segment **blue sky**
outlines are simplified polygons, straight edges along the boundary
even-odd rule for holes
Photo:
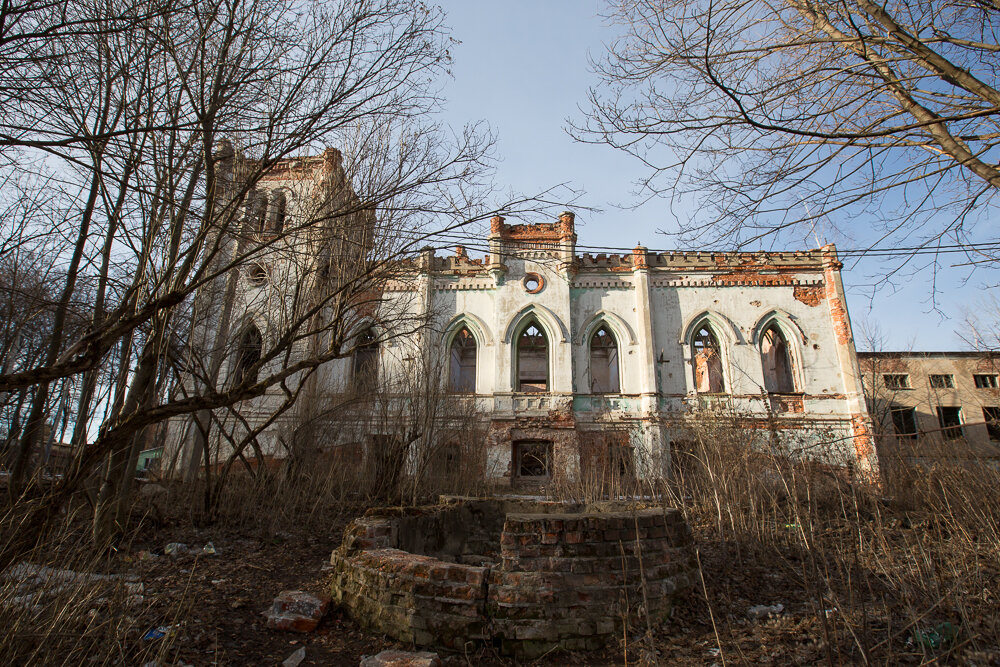
[[[577,213],[579,245],[628,248],[639,242],[651,248],[673,248],[676,241],[656,232],[677,225],[664,200],[651,201],[638,208],[618,208],[635,204],[633,184],[644,172],[635,159],[607,147],[575,143],[565,132],[566,119],[578,117],[589,86],[597,81],[589,70],[588,55],[599,56],[616,31],[599,16],[603,3],[595,0],[510,0],[501,3],[478,0],[442,0],[454,38],[462,42],[453,48],[453,78],[445,85],[445,121],[456,127],[485,120],[498,136],[498,155],[501,160],[496,176],[498,186],[529,193],[564,182],[584,193],[579,202],[602,211]],[[893,285],[872,289],[873,277],[883,268],[876,259],[847,265],[843,275],[848,290],[849,306],[860,347],[859,323],[868,319],[885,333],[887,349],[944,350],[966,347],[956,333],[967,311],[974,311],[984,302],[984,290],[1000,281],[1000,271],[977,271],[970,275],[967,268],[950,268],[946,265],[963,260],[946,258],[936,278],[928,268],[899,276]],[[820,242],[832,240],[842,247],[847,242],[832,231],[817,229]],[[937,312],[928,297],[934,283],[938,289]]]

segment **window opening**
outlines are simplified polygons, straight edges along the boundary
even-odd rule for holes
[[[994,389],[998,388],[998,376],[995,374],[975,374],[973,376],[976,388],[985,388]]]
[[[462,393],[476,393],[477,348],[475,339],[465,326],[456,335],[451,343],[450,358],[449,388],[451,392]]]
[[[269,231],[275,235],[280,234],[283,230],[286,217],[286,195],[280,191],[275,191],[272,196],[272,209],[269,227]]]
[[[251,324],[246,328],[241,336],[237,351],[237,357],[233,375],[235,385],[247,382],[252,383],[256,382],[258,369],[255,367],[262,357],[262,337],[258,328]]]
[[[957,439],[962,437],[961,421],[961,407],[939,406],[937,412],[939,423],[942,429],[942,437],[950,440]]]
[[[367,329],[358,336],[357,343],[353,355],[353,375],[355,388],[373,390],[377,376],[379,346],[373,329]]]
[[[617,345],[613,335],[603,326],[591,337],[590,352],[591,393],[620,393],[620,388],[619,358]]]
[[[791,393],[795,391],[789,347],[786,338],[778,327],[772,323],[764,333],[761,345],[761,355],[764,374],[765,390],[770,393]]]
[[[546,479],[550,476],[552,443],[543,441],[517,442],[515,446],[517,477],[524,479],[530,479],[539,480]]]
[[[909,376],[905,374],[883,374],[883,381],[884,385],[887,389],[894,390],[898,390],[910,388]]]
[[[953,375],[947,374],[942,374],[938,375],[929,375],[929,380],[931,388],[954,388],[954,382]]]
[[[990,441],[1000,441],[1000,407],[982,407],[983,414]]]
[[[261,286],[267,281],[268,277],[267,268],[261,264],[255,264],[250,267],[249,274],[249,281],[255,286]]]
[[[699,329],[693,338],[694,358],[694,377],[696,390],[700,393],[723,393],[725,390],[720,349],[715,335],[707,323]]]
[[[254,232],[263,233],[265,230],[265,226],[267,221],[268,207],[268,199],[266,195],[256,191],[251,197],[248,207],[248,214],[250,227]]]
[[[903,438],[913,439],[917,439],[917,431],[915,415],[915,410],[911,407],[891,407],[890,414],[896,435]]]
[[[546,338],[543,331],[533,322],[519,335],[517,347],[517,391],[532,393],[547,392],[549,384],[548,375],[548,347]]]

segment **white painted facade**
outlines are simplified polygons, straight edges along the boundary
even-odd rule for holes
[[[671,440],[678,424],[698,410],[723,406],[763,425],[770,418],[804,444],[819,441],[830,443],[823,457],[875,467],[861,380],[834,246],[801,252],[724,254],[700,253],[649,253],[641,246],[624,255],[577,255],[573,213],[564,213],[553,223],[510,225],[500,216],[491,221],[488,256],[471,260],[460,247],[453,256],[441,257],[430,251],[405,262],[384,286],[382,311],[391,315],[358,322],[357,333],[369,326],[387,335],[378,348],[378,375],[390,379],[407,359],[438,358],[443,382],[448,383],[450,346],[463,328],[475,339],[475,398],[459,393],[454,400],[474,400],[488,424],[482,473],[502,483],[518,484],[523,470],[519,443],[542,443],[548,448],[546,477],[578,478],[599,452],[628,440],[627,456],[644,461],[643,474],[667,475]],[[546,341],[547,382],[544,391],[521,391],[518,385],[519,336],[532,324],[542,332]],[[612,336],[617,352],[619,385],[614,392],[592,392],[591,343],[600,328]],[[310,401],[322,402],[351,389],[356,362],[350,357],[327,362],[319,371]],[[778,331],[787,349],[782,391],[765,392],[765,362],[761,353]],[[242,285],[238,305],[266,331],[270,311],[246,292],[262,288]],[[365,446],[366,429],[344,427],[320,447]],[[390,330],[400,313],[427,318],[428,326],[411,335],[395,338]],[[719,361],[698,361],[696,338],[708,328],[716,340]],[[284,423],[279,420],[261,439],[277,438]],[[705,391],[710,374],[721,387],[721,391]],[[260,401],[249,411],[266,414]]]

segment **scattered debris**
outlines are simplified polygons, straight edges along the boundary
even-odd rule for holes
[[[160,639],[168,635],[171,631],[171,627],[167,626],[161,626],[154,628],[152,628],[143,635],[143,640],[150,641]]]
[[[200,554],[203,555],[217,555],[217,551],[213,543],[210,541],[201,549]]]
[[[921,646],[932,649],[938,649],[944,644],[951,643],[956,639],[958,632],[957,627],[949,622],[944,622],[930,629],[924,630],[914,630],[912,640]]]
[[[774,605],[756,605],[749,608],[747,612],[748,617],[754,620],[759,620],[767,617],[771,615],[777,615],[782,613],[784,609],[784,605],[779,603]]]
[[[190,549],[185,543],[173,542],[164,546],[164,554],[173,557],[177,557],[181,555],[189,553]]]
[[[300,632],[310,632],[315,629],[326,612],[329,604],[328,600],[321,599],[302,591],[283,591],[274,599],[271,609],[265,613],[267,620],[267,627],[273,629]]]
[[[294,652],[282,662],[282,667],[297,667],[305,659],[306,651],[304,645]]]
[[[363,656],[358,667],[441,667],[443,663],[435,652],[410,652],[395,650],[386,650],[374,656]]]

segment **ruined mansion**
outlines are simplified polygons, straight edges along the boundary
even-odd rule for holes
[[[494,215],[479,258],[460,246],[442,257],[430,248],[393,257],[379,280],[316,315],[345,322],[336,335],[321,329],[297,342],[292,355],[259,361],[270,339],[280,334],[290,295],[309,283],[301,267],[323,257],[318,275],[337,281],[337,268],[379,251],[369,240],[380,222],[375,211],[353,212],[354,231],[344,234],[342,221],[312,229],[289,250],[288,229],[316,208],[315,188],[345,188],[341,155],[332,149],[321,156],[281,162],[245,199],[245,219],[267,243],[253,261],[210,284],[196,305],[204,314],[191,344],[209,359],[216,353],[219,386],[243,377],[251,365],[256,373],[294,363],[295,355],[333,347],[341,350],[309,375],[303,405],[275,416],[284,395],[276,389],[236,406],[241,428],[254,432],[254,448],[279,459],[295,439],[291,431],[321,414],[329,427],[308,432],[311,446],[346,453],[344,460],[361,465],[390,435],[392,418],[418,419],[420,437],[429,439],[427,422],[437,420],[432,465],[448,467],[465,458],[465,468],[501,487],[580,479],[599,463],[626,475],[669,475],[670,451],[678,442],[678,425],[703,410],[739,414],[743,428],[777,428],[789,443],[817,456],[871,468],[876,466],[856,353],[835,248],[765,253],[650,252],[640,246],[622,254],[578,254],[574,213],[564,212],[554,221],[518,224]],[[197,445],[197,423],[187,419],[171,422],[168,454],[188,469],[211,462],[202,455],[210,436]],[[436,403],[414,418],[414,395]],[[350,236],[351,258],[335,253]],[[423,370],[419,389],[414,386],[414,365]]]

